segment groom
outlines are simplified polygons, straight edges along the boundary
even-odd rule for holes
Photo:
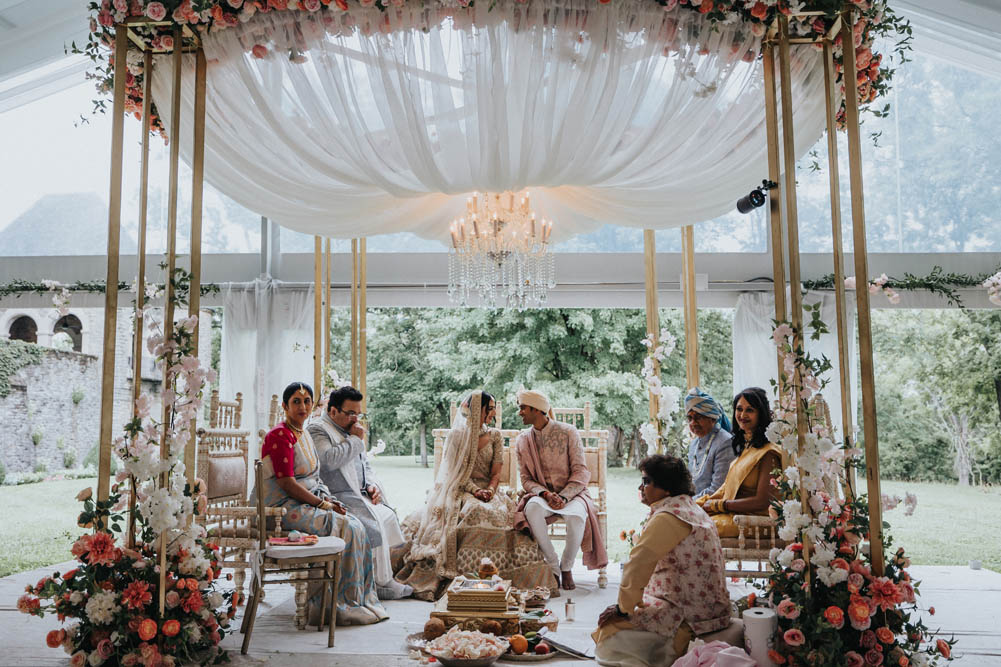
[[[518,393],[519,413],[525,425],[530,427],[520,433],[515,444],[520,469],[521,485],[524,490],[515,515],[515,529],[529,527],[557,581],[566,591],[576,588],[571,572],[578,550],[584,549],[583,563],[590,569],[598,569],[607,565],[607,556],[600,529],[596,507],[587,490],[590,474],[585,462],[582,442],[575,426],[554,420],[548,397],[538,392],[523,390]],[[548,524],[562,518],[566,521],[566,540],[562,557],[558,557],[548,533]]]
[[[364,525],[369,542],[373,548],[374,574],[379,599],[397,599],[411,596],[413,589],[394,580],[390,560],[390,549],[403,543],[404,539],[396,514],[387,504],[382,486],[376,478],[366,456],[365,431],[358,422],[363,395],[353,387],[347,386],[335,390],[330,394],[326,413],[318,420],[313,420],[308,427],[321,463],[320,476],[330,491]]]

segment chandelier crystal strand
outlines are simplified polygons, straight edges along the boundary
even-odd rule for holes
[[[549,243],[553,221],[538,218],[531,208],[529,195],[507,191],[502,193],[474,193],[467,201],[466,215],[452,221],[450,228],[452,246],[449,251],[449,279],[448,292],[451,303],[468,306],[473,295],[478,296],[480,306],[493,307],[502,306],[522,309],[543,304],[547,301],[548,291],[556,286],[554,258]]]

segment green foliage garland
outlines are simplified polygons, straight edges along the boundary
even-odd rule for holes
[[[960,308],[965,308],[957,289],[966,288],[979,288],[993,272],[976,276],[972,275],[946,272],[937,264],[927,276],[917,276],[905,271],[903,278],[890,277],[884,286],[898,290],[927,290],[944,298],[948,304]],[[803,290],[834,290],[834,274],[828,274],[819,279],[803,281]]]

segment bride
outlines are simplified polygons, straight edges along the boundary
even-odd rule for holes
[[[538,545],[528,536],[513,529],[514,502],[508,495],[498,492],[502,463],[503,440],[499,430],[488,426],[495,416],[496,404],[491,394],[476,390],[462,401],[446,440],[441,466],[425,507],[408,516],[401,526],[410,543],[396,580],[414,587],[414,597],[432,601],[439,598],[456,575],[478,570],[482,558],[489,557],[498,568],[500,576],[512,580],[512,586],[525,589],[551,585],[551,572]]]

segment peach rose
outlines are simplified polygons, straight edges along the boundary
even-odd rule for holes
[[[778,605],[776,610],[779,616],[784,618],[793,619],[797,618],[800,614],[800,610],[794,602],[787,598],[784,598]]]
[[[87,663],[87,654],[83,651],[78,651],[72,655],[70,659],[70,663],[71,667],[84,667]]]
[[[171,619],[163,623],[162,632],[165,636],[170,637],[174,637],[179,633],[180,629],[180,624],[178,620],[175,619]]]
[[[947,641],[939,638],[936,642],[936,648],[942,656],[947,659],[951,659],[951,648]]]
[[[156,622],[148,618],[143,620],[142,620],[139,626],[138,634],[141,640],[148,641],[157,635],[157,626]]]
[[[844,624],[844,611],[839,607],[832,605],[827,608],[824,612],[824,618],[834,627],[838,629],[842,628]]]
[[[877,637],[879,641],[885,644],[892,644],[894,641],[894,634],[887,626],[882,626],[877,628],[875,632]]]
[[[266,46],[260,44],[256,44],[252,49],[252,53],[255,58],[262,59],[266,57],[268,50]]]
[[[92,487],[87,487],[79,492],[76,497],[77,501],[83,502],[93,497],[93,492]]]
[[[58,648],[62,643],[66,636],[66,632],[63,628],[58,630],[52,630],[47,633],[46,638],[46,645],[50,648]]]

